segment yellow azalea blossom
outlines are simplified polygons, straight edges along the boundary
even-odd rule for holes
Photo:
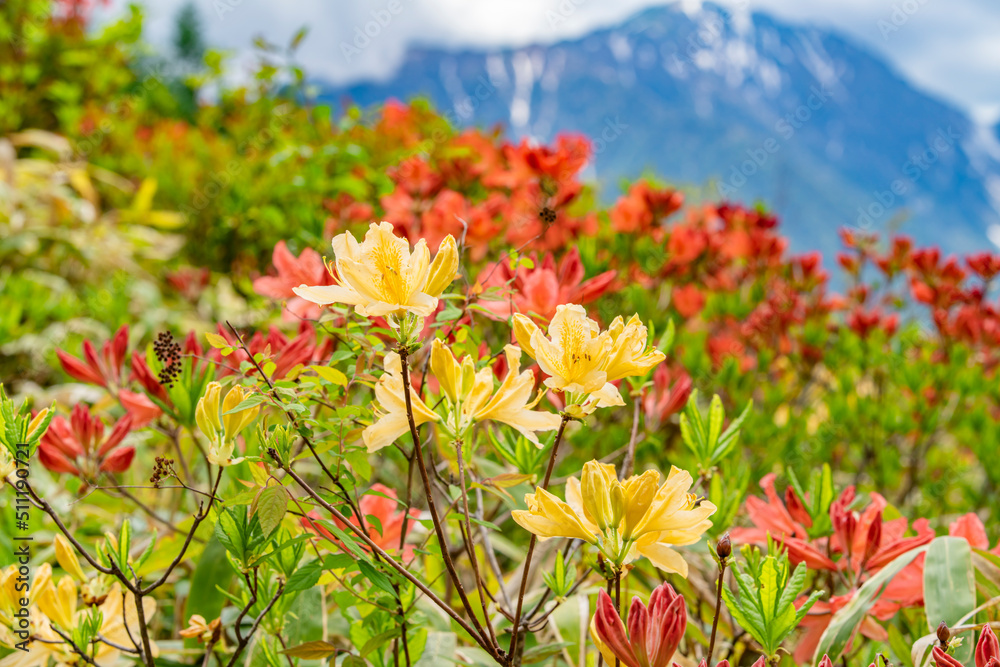
[[[529,510],[514,510],[511,515],[515,522],[542,539],[557,537],[577,538],[592,543],[596,542],[595,533],[571,506],[539,486],[534,494],[526,494],[525,501]]]
[[[562,417],[553,413],[534,410],[542,398],[542,393],[529,403],[535,383],[534,375],[530,370],[520,371],[521,350],[515,346],[507,345],[505,351],[508,370],[500,386],[489,401],[476,414],[476,420],[491,420],[503,423],[515,429],[536,446],[542,446],[534,432],[549,431],[559,428]]]
[[[493,392],[493,372],[487,367],[476,372],[474,362],[470,356],[464,357],[460,364],[451,352],[439,339],[432,343],[430,369],[438,380],[449,411],[443,424],[455,437],[461,438],[473,422],[491,420],[503,423],[515,429],[536,446],[542,446],[534,432],[553,430],[559,427],[561,419],[557,414],[534,410],[544,394],[531,401],[535,380],[531,371],[520,371],[521,350],[512,344],[505,347],[508,370],[498,389]]]
[[[54,625],[69,636],[90,612],[87,608],[78,609],[76,584],[68,577],[64,577],[57,586],[53,586],[50,579],[38,595],[37,606],[32,608],[32,636],[44,641],[28,641],[28,652],[18,651],[0,661],[0,667],[48,666],[50,657],[58,666],[79,664],[78,658],[64,641],[50,626]],[[98,633],[110,642],[119,646],[131,646],[130,636],[139,638],[140,632],[134,597],[129,591],[123,596],[120,585],[116,583],[98,607],[103,621]],[[98,642],[94,662],[101,667],[111,667],[119,662],[121,651],[108,643]],[[157,604],[153,598],[143,598],[143,609],[147,624],[155,613]],[[158,658],[159,650],[155,644],[151,644],[150,649],[153,656]],[[33,588],[39,584],[33,583]]]
[[[374,452],[390,445],[409,429],[405,400],[401,361],[399,354],[395,352],[385,354],[384,361],[385,373],[380,377],[375,388],[375,394],[378,405],[375,422],[363,430],[362,437],[369,452]],[[440,420],[440,416],[431,410],[420,398],[415,391],[410,391],[411,403],[415,425],[419,425],[427,422]]]
[[[208,459],[210,463],[221,466],[233,465],[242,462],[242,458],[233,459],[232,455],[235,447],[235,439],[256,417],[259,411],[259,406],[250,407],[230,414],[224,414],[237,407],[252,393],[240,385],[232,386],[223,399],[221,384],[213,381],[208,384],[196,407],[196,421],[200,430],[209,441]]]
[[[559,305],[548,327],[548,337],[526,316],[519,314],[514,315],[514,330],[516,339],[522,348],[537,361],[543,372],[550,376],[545,382],[546,386],[556,390],[572,393],[592,394],[604,391],[618,393],[616,388],[605,389],[607,384],[607,374],[602,368],[612,344],[610,335],[601,332],[597,323],[588,317],[584,308],[575,304]]]
[[[518,524],[541,537],[571,537],[583,539],[597,546],[612,563],[619,567],[639,557],[646,556],[657,568],[687,576],[687,563],[672,547],[693,544],[713,525],[709,518],[717,510],[713,504],[688,493],[693,481],[688,472],[673,468],[662,486],[658,472],[651,470],[619,482],[613,465],[592,461],[585,464],[581,479],[571,478],[567,481],[565,503],[548,494],[553,499],[544,505],[537,502],[538,493],[526,495],[529,511],[514,511],[513,518]]]
[[[644,325],[635,313],[626,324],[621,316],[615,318],[608,330],[613,343],[604,368],[609,382],[628,377],[645,375],[654,367],[665,360],[665,355],[658,349],[647,350],[648,328]]]
[[[293,289],[296,295],[308,301],[322,305],[337,303],[352,305],[360,315],[368,317],[413,314],[423,317],[431,315],[437,307],[438,297],[455,278],[458,265],[458,251],[454,240],[450,235],[443,241],[433,263],[425,240],[421,239],[411,250],[408,240],[395,235],[392,223],[372,223],[361,244],[349,231],[335,237],[332,242],[337,284],[326,286],[312,286],[302,285]]]
[[[626,324],[621,317],[615,319],[608,331],[601,332],[598,324],[587,316],[586,310],[578,304],[560,305],[548,326],[548,338],[530,318],[515,313],[513,325],[515,337],[519,345],[537,361],[543,372],[549,376],[545,381],[547,387],[570,394],[572,400],[579,400],[585,414],[599,407],[610,407],[624,404],[621,394],[611,382],[627,377],[644,375],[666,357],[658,350],[646,351],[648,331],[635,314]]]

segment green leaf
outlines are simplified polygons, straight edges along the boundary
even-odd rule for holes
[[[131,544],[131,528],[130,523],[126,518],[123,522],[119,538],[119,563],[124,567],[128,563]]]
[[[139,571],[152,554],[157,543],[158,533],[156,529],[153,529],[150,541],[146,548],[135,563],[135,569]]]
[[[926,616],[929,630],[935,631],[939,623],[943,622],[952,627],[959,623],[961,619],[972,612],[976,605],[975,572],[973,565],[971,547],[966,539],[946,536],[934,539],[928,547],[924,568],[924,595]],[[967,640],[955,649],[954,658],[967,665],[972,659],[973,642]]]
[[[814,656],[815,663],[826,653],[834,663],[838,661],[866,615],[881,595],[887,584],[919,555],[927,550],[926,545],[904,553],[895,559],[864,583],[852,599],[833,616],[829,625],[821,637]]]
[[[572,642],[561,642],[549,644],[538,645],[524,651],[521,660],[522,664],[529,664],[542,662],[551,658],[566,648],[573,646]]]
[[[281,651],[282,654],[295,658],[299,658],[307,660],[321,660],[336,655],[338,648],[333,644],[325,641],[319,640],[304,643]]]
[[[722,427],[725,415],[721,399],[716,393],[711,400],[709,411],[709,430],[707,440],[709,446],[714,448],[718,441],[722,431]]]
[[[321,562],[317,558],[303,565],[297,569],[287,581],[284,591],[285,594],[306,590],[311,588],[317,584],[323,572],[323,567]]]
[[[389,578],[385,574],[378,570],[366,560],[359,560],[358,565],[361,572],[370,582],[385,592],[395,597],[396,593]]]
[[[268,484],[258,495],[256,502],[256,515],[259,519],[262,530],[265,536],[270,536],[278,527],[286,514],[289,497],[285,488],[279,484]]]

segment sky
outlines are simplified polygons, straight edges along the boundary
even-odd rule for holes
[[[304,25],[310,31],[297,56],[311,76],[335,83],[388,76],[404,57],[409,44],[459,48],[523,45],[578,37],[599,28],[613,26],[646,7],[669,3],[639,0],[195,0],[209,46],[235,51],[237,62],[248,53],[254,36],[263,34],[271,43],[284,44]],[[1000,120],[1000,0],[718,0],[732,12],[763,11],[790,23],[832,28],[882,56],[911,83],[969,113],[975,120],[991,124]],[[169,44],[177,11],[187,0],[142,0],[147,19],[147,39],[160,48]],[[122,10],[127,0],[115,0],[97,19],[102,22]],[[699,0],[678,0],[686,9],[696,10]],[[374,36],[366,43],[357,36],[367,30]]]

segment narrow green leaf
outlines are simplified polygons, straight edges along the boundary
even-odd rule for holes
[[[920,554],[925,552],[928,547],[922,546],[902,554],[865,582],[852,599],[834,615],[819,641],[813,661],[817,664],[825,653],[834,663],[838,661],[866,615],[881,595],[887,584]]]
[[[941,622],[953,627],[976,607],[975,571],[973,567],[971,547],[966,539],[946,536],[934,539],[928,547],[924,568],[924,595],[926,616],[929,630],[934,631]],[[954,658],[967,665],[972,659],[973,642],[967,641],[955,649]]]

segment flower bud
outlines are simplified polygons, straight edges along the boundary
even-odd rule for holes
[[[459,265],[459,257],[455,239],[449,234],[441,243],[437,252],[428,270],[428,278],[424,292],[433,297],[439,297],[456,278]]]
[[[727,531],[718,541],[716,547],[716,552],[721,561],[726,559],[732,554],[732,545],[729,533]]]
[[[950,631],[946,623],[942,621],[937,628],[936,634],[939,641],[942,647],[947,647],[949,642],[950,636]]]
[[[75,579],[84,583],[87,579],[82,569],[72,546],[62,534],[58,534],[54,539],[53,544],[57,561],[64,570]]]
[[[975,648],[975,659],[976,667],[994,667],[1000,660],[1000,643],[989,624],[985,624],[979,639]]]

